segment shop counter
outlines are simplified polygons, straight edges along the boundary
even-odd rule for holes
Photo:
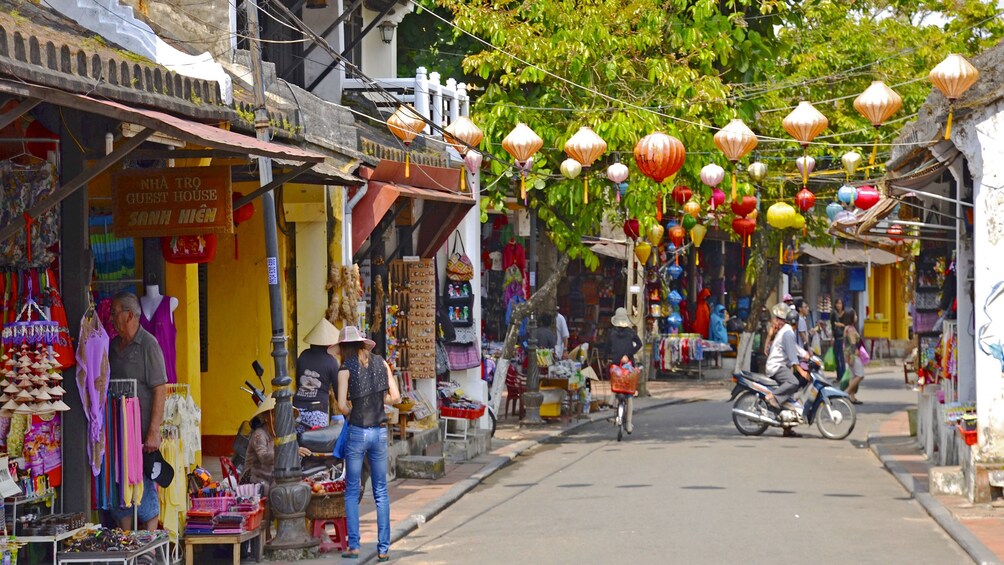
[[[57,563],[84,563],[88,564],[101,563],[115,563],[125,565],[136,565],[138,557],[145,555],[152,555],[157,563],[170,563],[170,539],[166,537],[156,540],[138,549],[124,552],[64,552],[57,554]]]
[[[261,562],[263,554],[263,539],[264,529],[260,527],[254,530],[246,531],[239,534],[227,534],[217,535],[213,534],[199,535],[186,535],[183,539],[185,546],[185,565],[194,565],[194,545],[232,545],[233,557],[233,565],[241,565],[241,554],[240,549],[243,542],[252,540],[252,554],[257,562]]]

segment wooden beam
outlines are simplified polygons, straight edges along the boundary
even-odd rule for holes
[[[203,158],[224,159],[238,159],[248,162],[250,159],[246,153],[238,153],[230,151],[210,149],[192,150],[183,149],[175,150],[156,150],[145,149],[134,151],[127,159],[132,160],[175,159],[199,159]]]
[[[232,205],[235,210],[251,202],[259,196],[277,188],[299,176],[313,167],[314,163],[305,163],[300,165],[288,172],[281,175],[268,184],[259,188],[244,196]]]
[[[25,98],[14,108],[0,117],[0,129],[3,129],[28,112],[40,104],[43,100],[36,98]]]
[[[63,185],[52,194],[25,211],[27,215],[34,219],[57,205],[80,188],[117,163],[147,140],[151,136],[156,133],[154,129],[148,128],[129,139],[90,168],[84,171],[67,183]],[[8,225],[0,229],[0,242],[4,241],[26,227],[23,215],[12,219]]]

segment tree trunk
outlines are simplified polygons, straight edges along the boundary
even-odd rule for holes
[[[749,370],[751,357],[757,353],[751,349],[754,337],[759,328],[761,311],[772,305],[768,303],[772,294],[776,292],[781,273],[780,264],[777,257],[771,255],[757,254],[752,253],[753,248],[766,250],[768,243],[766,234],[756,234],[754,243],[747,251],[750,255],[751,261],[762,260],[752,292],[749,315],[746,321],[745,330],[741,335],[737,350],[735,370]]]
[[[519,328],[522,322],[528,315],[546,302],[548,297],[556,291],[558,284],[565,273],[570,260],[567,254],[561,254],[553,271],[547,280],[529,297],[527,301],[514,307],[501,354],[502,359],[509,359],[513,357],[519,336]]]

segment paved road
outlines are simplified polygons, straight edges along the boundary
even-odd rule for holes
[[[479,563],[761,563],[795,562],[960,564],[972,562],[881,466],[863,443],[868,430],[885,414],[900,409],[914,397],[892,373],[867,379],[858,424],[849,441],[822,440],[815,428],[803,429],[805,438],[782,438],[775,429],[758,438],[741,437],[731,423],[729,405],[720,401],[696,402],[651,410],[637,415],[635,434],[616,444],[611,424],[598,422],[542,447],[497,474],[391,549],[396,562],[404,564]]]

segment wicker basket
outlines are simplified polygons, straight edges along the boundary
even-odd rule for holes
[[[610,376],[610,388],[613,393],[620,394],[636,394],[638,383],[641,373],[640,369],[635,369],[630,371],[622,370],[615,370],[611,367]]]
[[[345,492],[333,492],[329,493],[312,494],[311,498],[306,510],[306,518],[314,520],[322,520],[338,518],[345,516]]]

